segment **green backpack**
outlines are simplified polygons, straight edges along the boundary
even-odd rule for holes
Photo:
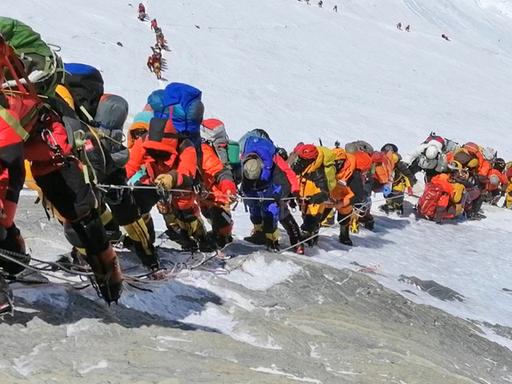
[[[34,85],[38,93],[48,96],[54,95],[55,87],[59,82],[62,82],[64,75],[63,65],[61,60],[57,55],[42,39],[40,35],[27,25],[17,20],[6,17],[0,17],[0,33],[8,44],[12,47],[16,55],[22,62],[27,76]],[[15,85],[12,78],[7,78],[7,85],[11,86]]]
[[[323,164],[328,185],[329,192],[335,188],[337,183],[336,178],[336,173],[335,162],[336,156],[334,152],[330,149],[326,147],[322,146],[318,146],[317,149],[323,153]]]

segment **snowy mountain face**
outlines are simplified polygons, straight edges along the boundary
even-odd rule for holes
[[[308,256],[274,255],[246,246],[239,240],[251,231],[247,215],[241,206],[234,212],[236,241],[231,252],[237,255],[222,269],[181,272],[175,280],[150,286],[153,292],[144,292],[128,286],[119,306],[106,308],[90,289],[78,291],[59,283],[15,288],[16,297],[24,309],[0,329],[5,347],[0,355],[2,382],[106,382],[105,372],[111,372],[111,382],[139,382],[377,383],[511,383],[512,339],[511,251],[512,213],[503,209],[485,206],[486,219],[476,222],[458,222],[441,225],[416,219],[411,210],[416,199],[410,198],[406,217],[386,216],[376,211],[376,230],[355,235],[351,250],[336,243],[336,229],[323,229],[318,249],[307,249]],[[460,142],[471,141],[496,148],[500,156],[512,160],[511,133],[512,2],[504,0],[325,0],[323,7],[296,0],[196,0],[177,2],[145,1],[149,16],[157,18],[172,51],[164,53],[168,68],[163,75],[169,81],[187,82],[203,90],[207,116],[223,119],[231,137],[236,139],[251,128],[265,128],[277,143],[291,149],[298,141],[332,143],[364,139],[378,148],[386,142],[395,142],[403,153],[410,151],[432,131]],[[27,22],[49,42],[60,46],[63,59],[95,65],[103,72],[107,92],[119,94],[129,100],[131,116],[141,110],[150,91],[166,86],[146,70],[145,62],[155,38],[148,25],[136,19],[137,2],[3,0],[3,14]],[[53,261],[69,248],[56,223],[47,223],[43,210],[26,200],[20,212],[19,224],[33,253]],[[412,26],[410,32],[398,31],[396,23]],[[133,267],[135,261],[125,256],[123,266]],[[374,196],[374,208],[383,203],[381,195]]]

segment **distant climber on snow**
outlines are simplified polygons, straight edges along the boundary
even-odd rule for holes
[[[157,79],[161,80],[161,60],[159,59],[158,58],[156,54],[152,55],[148,57],[147,65],[148,69],[156,75]]]
[[[447,41],[451,41],[446,34],[442,34],[441,37]]]
[[[402,30],[402,24],[400,21],[396,26],[398,30]]]
[[[158,24],[156,19],[155,18],[151,20],[151,30],[156,31],[157,27],[158,29]]]
[[[138,8],[138,18],[140,21],[144,21],[145,20],[147,15],[146,16],[146,11],[145,7],[143,3],[139,3]]]
[[[407,25],[405,29],[406,32],[410,32],[410,27],[411,29],[410,25]]]

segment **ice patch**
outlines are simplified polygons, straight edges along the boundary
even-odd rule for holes
[[[242,267],[223,277],[223,278],[235,283],[239,284],[251,290],[264,291],[277,284],[282,283],[301,270],[299,266],[289,261],[281,261],[275,260],[267,264],[263,257],[255,257],[245,262]]]
[[[80,375],[84,375],[94,370],[101,369],[105,369],[108,367],[108,363],[106,360],[102,360],[95,364],[81,364],[81,368],[77,370]]]
[[[261,342],[259,339],[245,331],[240,331],[236,329],[237,322],[233,318],[233,317],[224,313],[218,308],[209,304],[205,310],[199,313],[195,313],[188,316],[182,321],[185,323],[212,328],[219,330],[222,333],[231,337],[235,340],[261,348],[277,350],[282,349],[279,345],[277,345],[271,337],[267,336],[266,342]]]
[[[172,342],[179,342],[192,343],[192,341],[190,340],[179,338],[168,336],[158,336],[157,335],[156,340],[161,343]]]
[[[66,336],[69,337],[75,336],[82,333],[87,330],[91,328],[89,321],[85,320],[81,320],[77,322],[76,323],[67,325],[66,330]]]
[[[29,376],[33,372],[35,368],[33,364],[35,356],[39,354],[42,349],[49,344],[44,343],[34,347],[32,351],[27,355],[23,355],[18,358],[13,359],[13,363],[14,363],[13,367],[17,372],[23,376]]]
[[[275,365],[272,365],[271,368],[260,367],[256,368],[249,368],[252,370],[258,372],[276,375],[284,376],[289,379],[292,380],[302,382],[318,384],[322,384],[323,383],[319,380],[306,377],[300,377],[284,372],[278,370]]]

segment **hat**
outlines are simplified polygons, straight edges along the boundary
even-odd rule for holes
[[[395,144],[391,143],[387,143],[381,147],[381,152],[391,152],[396,153],[398,152],[398,148]]]
[[[347,157],[346,151],[343,149],[339,147],[332,149],[333,154],[334,153],[336,161],[337,160],[345,160]]]
[[[319,154],[318,149],[312,144],[300,144],[295,147],[294,152],[296,152],[298,156],[299,157],[306,160],[313,160],[317,158]]]
[[[171,120],[166,120],[157,118],[153,118],[150,122],[147,138],[142,145],[146,149],[151,149],[173,153],[175,153],[178,145],[178,136]]]
[[[463,146],[467,151],[473,154],[480,152],[480,148],[479,145],[473,142],[468,142],[463,145]]]
[[[243,166],[243,177],[249,180],[258,180],[260,177],[262,172],[263,166],[263,165],[260,159],[255,157],[251,157],[244,161]]]

